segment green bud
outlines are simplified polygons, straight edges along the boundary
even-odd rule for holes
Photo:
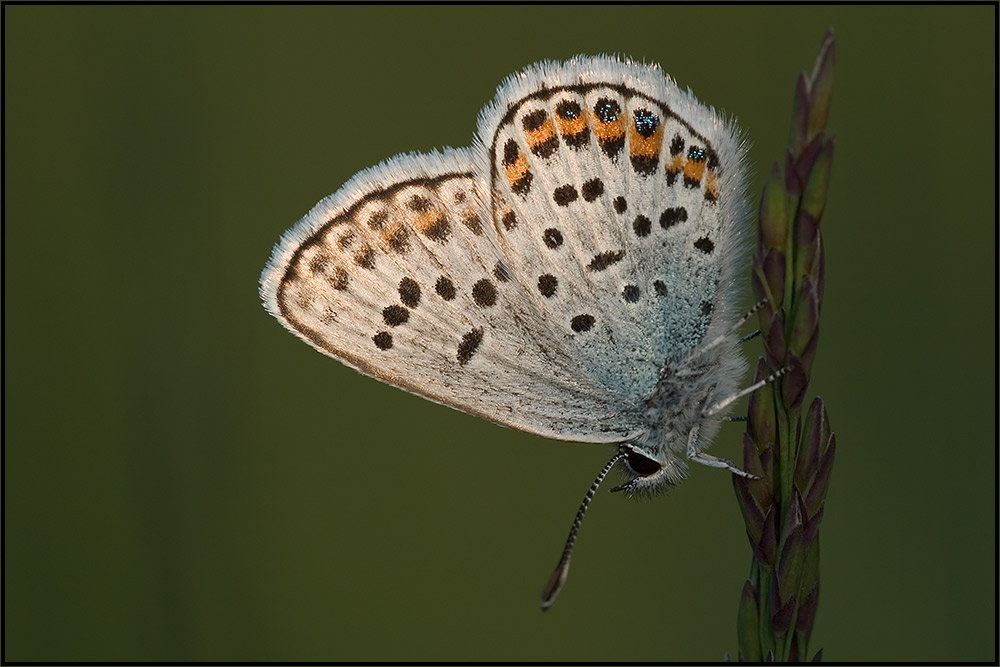
[[[741,661],[759,662],[761,658],[761,649],[759,630],[758,599],[752,583],[749,579],[745,583],[741,593],[738,611],[738,628],[739,656]]]
[[[823,133],[826,128],[832,102],[832,95],[836,54],[833,30],[831,28],[824,37],[820,55],[817,60],[810,78],[810,96],[811,100],[807,134],[810,137]]]
[[[774,249],[782,249],[786,246],[788,228],[787,195],[778,165],[775,162],[772,166],[770,176],[762,194],[759,212],[759,226],[760,242],[764,251]]]
[[[816,158],[810,162],[808,172],[801,172],[805,185],[802,193],[801,208],[818,220],[822,215],[825,205],[829,188],[834,154],[834,140],[831,138],[819,144],[820,137],[816,137],[811,145],[816,144]]]

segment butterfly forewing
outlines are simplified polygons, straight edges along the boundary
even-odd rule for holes
[[[530,303],[497,242],[497,231],[486,206],[485,180],[476,178],[468,151],[449,151],[443,154],[400,156],[361,174],[320,204],[281,240],[262,278],[262,292],[267,306],[284,325],[322,352],[383,381],[496,422],[549,437],[598,442],[618,441],[630,435],[634,420],[615,419],[615,402],[609,392],[582,373],[560,337],[552,335],[540,312]]]

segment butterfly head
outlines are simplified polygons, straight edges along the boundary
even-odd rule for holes
[[[623,491],[629,496],[649,496],[654,495],[682,481],[686,476],[687,467],[685,462],[670,452],[658,452],[653,449],[637,444],[621,444],[618,450],[624,455],[619,464],[619,470],[626,481],[612,489],[613,492]]]

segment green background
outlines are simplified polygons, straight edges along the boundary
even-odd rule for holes
[[[838,137],[834,177],[824,223],[828,262],[822,338],[810,392],[825,397],[839,444],[823,529],[822,594],[813,645],[834,660],[996,660],[996,290],[995,7],[541,7],[5,6],[4,11],[4,611],[6,660],[716,660],[736,650],[735,605],[751,559],[728,473],[696,466],[688,482],[653,502],[632,502],[601,490],[581,533],[568,586],[549,614],[538,611],[539,593],[558,557],[579,500],[608,455],[606,447],[552,442],[487,423],[367,379],[315,352],[283,330],[258,304],[257,277],[280,233],[355,172],[397,152],[469,143],[478,111],[504,76],[536,60],[615,51],[658,63],[703,100],[735,114],[753,140],[754,194],[786,141],[795,74],[811,67],[825,29],[836,28],[838,57],[832,128]],[[739,459],[740,425],[729,425],[710,451]]]

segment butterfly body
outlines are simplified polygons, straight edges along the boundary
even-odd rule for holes
[[[706,349],[707,343],[730,331],[738,314],[736,276],[742,265],[746,213],[744,151],[734,126],[675,85],[658,68],[604,57],[579,57],[565,63],[541,63],[509,78],[481,113],[473,146],[436,153],[401,155],[358,174],[285,233],[260,279],[264,305],[284,326],[317,349],[372,377],[497,423],[558,440],[619,444],[630,449],[624,469],[632,491],[654,490],[684,479],[687,459],[709,445],[723,415],[706,413],[707,406],[735,391],[744,366],[734,337]]]

